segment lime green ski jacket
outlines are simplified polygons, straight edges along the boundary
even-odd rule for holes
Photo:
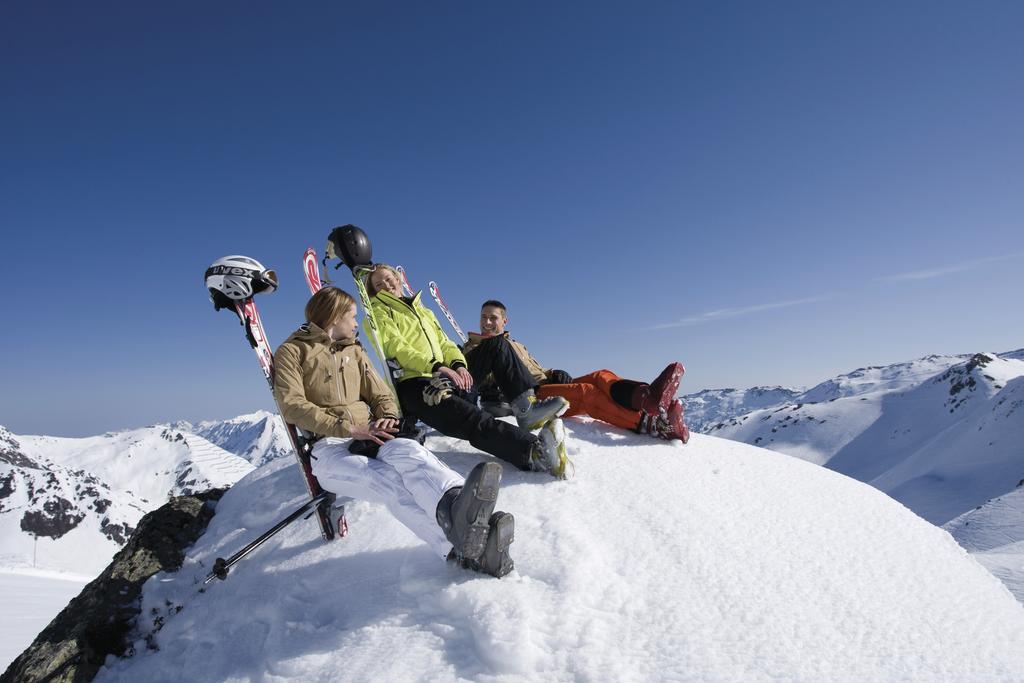
[[[396,297],[388,292],[380,291],[371,301],[373,316],[379,330],[380,340],[386,357],[397,362],[401,369],[396,374],[400,381],[420,377],[429,377],[441,366],[455,368],[466,365],[465,357],[460,350],[445,334],[433,313],[421,303],[421,293],[417,293],[412,300]]]

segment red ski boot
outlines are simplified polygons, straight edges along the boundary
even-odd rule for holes
[[[684,372],[684,368],[681,363],[675,362],[668,365],[651,384],[638,386],[634,392],[632,399],[632,409],[644,412],[650,415],[659,415],[669,410]]]
[[[653,415],[644,413],[636,431],[666,440],[680,440],[685,444],[689,439],[689,430],[683,419],[684,408],[682,402],[678,399],[674,399],[666,412]]]

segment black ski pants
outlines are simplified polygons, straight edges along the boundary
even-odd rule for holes
[[[469,441],[474,447],[512,464],[522,470],[530,470],[530,454],[537,439],[535,435],[518,427],[496,419],[467,399],[476,397],[458,392],[434,405],[427,405],[423,399],[423,390],[430,383],[430,378],[412,378],[400,382],[397,387],[398,397],[403,411],[406,415],[414,416],[445,435]]]
[[[535,387],[536,382],[505,336],[496,336],[484,340],[467,354],[468,369],[479,388],[489,375],[493,375],[496,384],[506,401],[511,401],[526,391]]]

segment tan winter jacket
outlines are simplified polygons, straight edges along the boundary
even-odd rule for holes
[[[501,334],[507,339],[517,355],[538,384],[548,380],[548,373],[530,353],[524,345],[510,337],[508,331]],[[483,341],[494,335],[486,335],[470,332],[468,341],[463,345],[463,354],[467,356]],[[493,379],[489,376],[484,385],[493,383]]]
[[[399,411],[388,386],[375,371],[365,350],[354,340],[331,341],[327,333],[313,323],[307,323],[289,337],[275,352],[275,379],[274,394],[286,421],[317,435],[341,437],[349,436],[352,428],[367,425],[372,419],[398,418]]]

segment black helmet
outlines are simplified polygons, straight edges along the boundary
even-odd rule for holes
[[[350,224],[333,228],[329,236],[326,252],[327,258],[340,258],[345,265],[351,269],[361,266],[372,264],[372,248],[369,239],[363,230],[357,226]]]

